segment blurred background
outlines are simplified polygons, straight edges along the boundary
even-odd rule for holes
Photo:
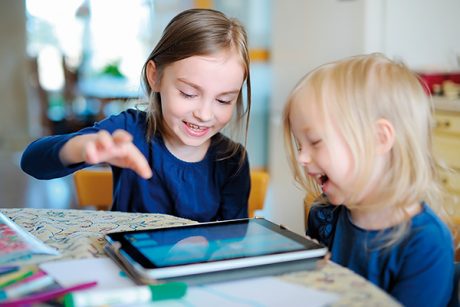
[[[282,0],[21,0],[2,0],[0,6],[0,208],[28,207],[41,208],[76,208],[76,202],[72,178],[38,181],[26,175],[19,169],[19,161],[22,151],[32,140],[45,135],[75,131],[109,115],[133,106],[142,99],[140,76],[142,65],[170,19],[182,10],[194,7],[214,8],[241,20],[248,32],[251,52],[253,103],[247,148],[252,168],[265,169],[270,173],[270,186],[262,216],[302,234],[304,227],[303,200],[305,195],[294,183],[287,162],[282,135],[281,112],[288,93],[305,73],[323,63],[352,55],[379,51],[394,59],[401,60],[423,75],[454,73],[460,72],[460,0]]]

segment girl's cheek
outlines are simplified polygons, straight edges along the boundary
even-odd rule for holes
[[[231,120],[234,112],[234,107],[223,110],[219,113],[219,117],[221,122],[226,124],[227,123]]]

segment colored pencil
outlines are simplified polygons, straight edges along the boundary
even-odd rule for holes
[[[30,276],[34,273],[34,270],[22,269],[18,271],[13,273],[7,274],[1,277],[0,278],[0,288],[3,288],[13,284],[22,280]]]
[[[32,275],[15,283],[4,288],[3,289],[5,290],[11,287],[13,287],[17,285],[29,282],[46,275],[46,273],[40,270],[39,270]]]
[[[20,267],[18,266],[4,266],[0,267],[0,275],[14,272],[18,270],[19,270]]]

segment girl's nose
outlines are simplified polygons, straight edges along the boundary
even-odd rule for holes
[[[210,121],[213,117],[213,115],[212,102],[204,101],[199,104],[195,110],[194,109],[193,115],[201,121],[204,122]]]

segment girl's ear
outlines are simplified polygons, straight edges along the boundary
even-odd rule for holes
[[[376,121],[377,144],[377,154],[381,155],[386,153],[390,151],[394,144],[395,140],[395,134],[393,125],[388,120],[384,119],[380,119]]]
[[[153,92],[159,92],[160,89],[158,77],[158,73],[155,62],[152,60],[150,60],[147,65],[147,69],[146,74],[147,72],[147,77],[149,85]]]

